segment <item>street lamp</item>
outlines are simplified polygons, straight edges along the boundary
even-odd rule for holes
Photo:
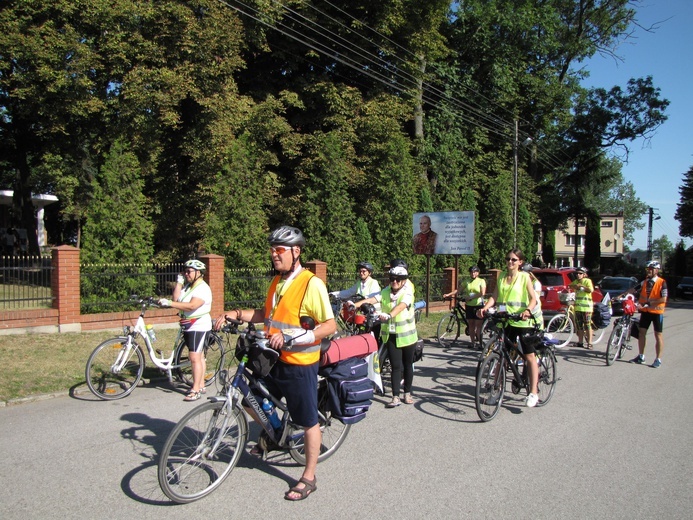
[[[514,159],[513,168],[514,179],[513,202],[513,247],[517,247],[517,227],[518,205],[518,159],[519,137],[519,124],[517,120],[515,120],[515,130],[513,146],[513,155]],[[528,137],[522,142],[522,146],[525,147],[532,143],[532,139]]]

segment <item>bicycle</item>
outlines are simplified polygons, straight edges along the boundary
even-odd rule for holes
[[[263,428],[258,443],[263,451],[263,458],[271,450],[287,451],[298,464],[305,464],[304,429],[293,423],[284,402],[271,394],[258,377],[268,374],[271,365],[279,358],[279,352],[268,347],[263,331],[257,331],[251,323],[240,334],[237,329],[241,322],[227,319],[226,330],[239,334],[235,355],[240,361],[234,373],[222,370],[220,376],[223,386],[219,394],[186,414],[171,431],[163,447],[158,464],[158,478],[161,489],[172,500],[178,503],[188,503],[204,497],[219,487],[235,467],[248,439],[248,413]],[[318,414],[322,438],[321,452],[318,458],[319,463],[334,454],[344,441],[351,427],[333,418],[330,406],[326,379],[318,375]],[[282,412],[281,423],[277,429],[272,426],[271,419],[260,404],[266,397],[278,412]],[[302,327],[312,329],[315,321],[301,317]],[[249,368],[249,361],[257,372],[263,368],[259,375]],[[262,359],[262,364],[251,360]]]
[[[529,394],[529,384],[525,361],[520,372],[519,361],[523,357],[517,349],[517,345],[506,336],[505,328],[509,320],[520,320],[522,315],[496,312],[489,314],[489,318],[494,325],[494,333],[489,344],[488,353],[481,363],[476,373],[475,404],[478,416],[484,422],[492,420],[498,413],[505,393],[506,375],[509,368],[512,373],[511,391],[516,395],[523,389]],[[525,340],[536,341],[536,359],[539,367],[538,386],[539,401],[536,406],[545,406],[554,394],[557,377],[557,360],[553,349],[555,340],[545,338],[542,332],[535,329],[534,334]]]
[[[458,339],[463,329],[465,335],[469,336],[469,324],[466,315],[466,310],[462,303],[466,300],[462,297],[455,296],[453,297],[444,297],[442,301],[450,301],[455,300],[455,304],[451,311],[439,321],[437,328],[437,333],[436,337],[440,346],[444,347],[454,345]],[[485,319],[482,324],[481,331],[482,340],[489,337],[491,332],[489,319]]]
[[[560,300],[564,305],[563,310],[551,318],[546,325],[546,332],[551,334],[558,342],[555,348],[561,348],[567,345],[571,341],[576,330],[575,301],[575,293],[559,293]],[[595,324],[593,312],[591,325],[593,333],[592,344],[596,346],[604,337],[608,327],[600,328]]]
[[[605,357],[607,366],[612,366],[616,359],[622,357],[624,350],[631,350],[630,343],[632,327],[637,327],[640,321],[634,315],[636,308],[633,297],[630,295],[624,298],[615,299],[615,301],[620,301],[623,305],[623,315],[615,320],[613,328],[607,344],[606,356]]]
[[[161,350],[155,349],[147,331],[144,318],[147,307],[158,307],[154,297],[141,298],[134,296],[130,298],[142,307],[134,328],[128,325],[123,328],[123,335],[108,339],[97,346],[88,358],[85,371],[86,383],[92,393],[103,400],[114,400],[126,397],[136,388],[142,377],[145,365],[143,350],[138,341],[144,341],[149,357],[156,367],[167,375],[169,383],[173,383],[173,372],[179,381],[191,387],[193,382],[191,363],[181,328],[178,332],[171,355],[166,357]],[[213,385],[219,371],[224,364],[225,354],[224,339],[213,330],[209,335],[204,350],[207,367],[205,378],[205,386]]]

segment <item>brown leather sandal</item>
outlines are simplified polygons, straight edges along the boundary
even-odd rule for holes
[[[290,501],[299,501],[303,500],[309,496],[313,492],[317,490],[317,479],[315,476],[312,481],[302,476],[296,484],[286,492],[284,498]],[[291,493],[295,493],[300,496],[294,497],[289,496]],[[301,488],[297,487],[299,483],[303,483],[305,485]]]

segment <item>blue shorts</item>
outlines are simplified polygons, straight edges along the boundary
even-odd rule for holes
[[[639,320],[639,328],[641,329],[648,330],[651,323],[652,324],[655,332],[660,333],[663,331],[663,314],[659,314],[647,312],[641,312]]]
[[[285,397],[288,410],[294,423],[304,428],[309,428],[318,424],[318,404],[317,387],[319,362],[309,365],[291,365],[280,361],[275,364],[270,373],[264,380],[270,392],[277,398]]]

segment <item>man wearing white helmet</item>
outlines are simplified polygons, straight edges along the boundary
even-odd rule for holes
[[[183,337],[189,351],[189,355],[193,377],[193,385],[184,401],[197,401],[205,391],[205,384],[204,375],[206,371],[206,363],[204,347],[212,327],[212,322],[210,314],[212,303],[212,290],[203,278],[206,267],[204,263],[196,259],[186,261],[183,273],[178,275],[173,292],[172,300],[164,299],[158,300],[161,306],[174,308],[180,311],[180,324],[183,330]]]
[[[646,266],[646,279],[633,289],[629,291],[638,294],[638,309],[640,313],[638,342],[639,354],[629,362],[643,365],[645,361],[644,353],[646,344],[646,334],[651,323],[654,329],[656,357],[650,367],[655,368],[661,367],[661,358],[663,350],[663,315],[668,295],[668,290],[665,280],[657,275],[662,266],[656,261],[649,261]]]
[[[383,343],[387,345],[389,358],[392,366],[391,381],[393,396],[391,402],[386,405],[387,409],[399,406],[402,402],[399,396],[402,373],[404,377],[404,394],[403,401],[406,405],[414,403],[411,393],[413,381],[413,372],[415,348],[418,338],[415,320],[414,297],[412,291],[405,287],[408,277],[408,271],[402,265],[389,269],[389,286],[383,289],[380,294],[357,302],[356,306],[371,303],[381,302],[382,311],[380,315],[381,327],[381,336]]]
[[[336,324],[326,288],[323,281],[301,266],[300,257],[306,243],[302,232],[296,227],[282,226],[272,231],[268,238],[271,259],[277,275],[272,279],[265,303],[264,308],[229,311],[217,319],[215,327],[220,328],[227,318],[254,323],[264,323],[270,346],[280,352],[280,357],[265,380],[270,391],[286,399],[287,407],[293,422],[304,429],[306,465],[299,481],[285,493],[285,499],[292,501],[303,500],[317,490],[315,474],[322,438],[318,417],[317,384],[321,340],[336,332]],[[312,317],[317,325],[313,331],[303,331],[300,325],[300,316]],[[250,453],[262,454],[257,444]],[[285,335],[292,335],[295,339],[286,344]]]

